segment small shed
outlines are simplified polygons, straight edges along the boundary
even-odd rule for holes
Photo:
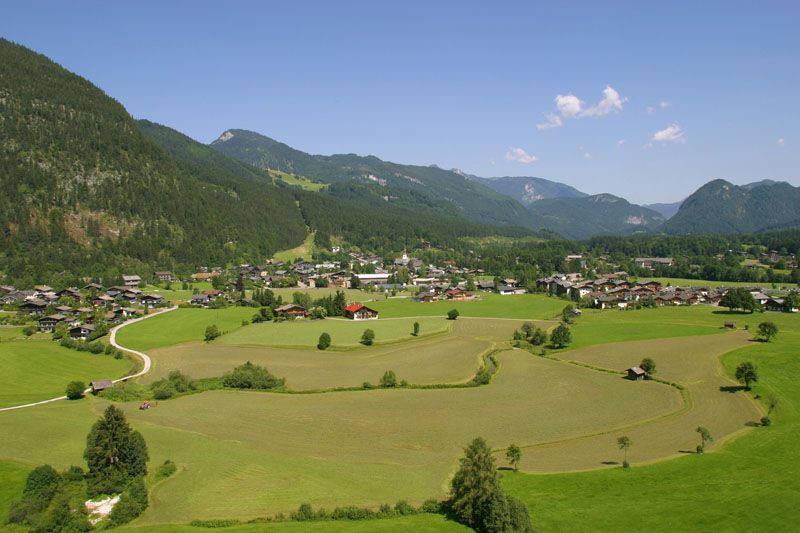
[[[637,366],[627,369],[627,375],[628,379],[635,380],[643,380],[646,376],[648,372]]]
[[[97,381],[92,381],[90,385],[91,385],[92,393],[97,394],[103,390],[108,389],[113,387],[113,382],[110,380],[95,380]]]
[[[725,321],[724,323],[724,327],[728,329],[736,329],[736,323],[732,321]]]

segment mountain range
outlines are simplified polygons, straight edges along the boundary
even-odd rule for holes
[[[640,206],[609,194],[589,195],[570,186],[538,177],[504,177],[482,178],[434,166],[407,165],[355,154],[311,155],[263,135],[240,129],[225,130],[212,144],[202,144],[177,131],[145,120],[135,121],[122,106],[90,82],[30,50],[0,38],[0,229],[0,271],[18,278],[33,273],[70,271],[97,275],[146,265],[172,269],[176,266],[256,260],[299,245],[312,231],[319,246],[329,246],[334,241],[386,253],[423,240],[444,248],[457,246],[463,237],[503,236],[584,239],[598,233],[725,233],[752,232],[800,225],[800,189],[783,182],[762,181],[740,186],[721,180],[710,181],[680,204]]]

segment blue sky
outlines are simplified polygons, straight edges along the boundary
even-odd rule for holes
[[[135,115],[173,127],[205,143],[232,127],[254,130],[311,153],[368,153],[397,162],[455,167],[483,176],[528,175],[562,181],[590,193],[611,192],[637,202],[677,201],[711,178],[724,178],[738,184],[770,177],[800,185],[800,30],[800,2],[395,2],[41,2],[29,0],[4,5],[0,34],[46,55],[101,87]]]

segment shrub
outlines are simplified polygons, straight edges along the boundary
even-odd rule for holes
[[[570,344],[571,340],[571,333],[569,329],[566,325],[562,323],[557,326],[551,335],[550,341],[552,345],[556,348],[562,348]]]
[[[457,309],[453,309],[447,312],[447,319],[450,320],[456,320],[460,315],[459,311]]]
[[[416,509],[404,500],[402,500],[397,502],[394,509],[398,514],[403,515],[410,515],[416,513]]]
[[[387,370],[381,378],[380,381],[380,386],[384,388],[392,388],[397,387],[398,383],[396,374],[391,370]]]
[[[374,343],[375,335],[374,331],[371,329],[366,329],[363,333],[360,342],[365,345],[369,346]]]
[[[313,509],[311,505],[307,503],[302,503],[299,507],[297,511],[291,514],[291,519],[298,521],[305,521],[314,520],[316,516]]]
[[[420,511],[426,513],[442,513],[442,504],[438,501],[434,499],[429,499],[424,502],[420,508]]]
[[[173,384],[167,380],[159,380],[161,381],[152,384],[151,387],[153,393],[153,397],[157,400],[165,400],[173,397],[177,392]]]
[[[122,493],[119,501],[114,507],[109,516],[109,521],[112,526],[118,526],[129,522],[141,515],[148,506],[147,492],[143,480],[139,477],[133,481],[128,489]]]
[[[159,466],[156,472],[156,477],[159,479],[164,479],[169,477],[177,471],[177,467],[175,463],[167,458],[163,464]]]
[[[206,327],[204,338],[205,342],[210,342],[218,338],[221,334],[217,326],[215,325],[210,325]]]
[[[66,395],[69,400],[75,400],[80,399],[83,397],[86,386],[83,382],[79,381],[71,381],[66,388]]]
[[[70,482],[78,482],[83,480],[85,476],[85,473],[81,467],[73,465],[68,468],[62,475],[64,480]]]
[[[320,350],[326,350],[331,344],[331,338],[329,334],[324,331],[320,336],[318,340],[317,348]]]
[[[284,379],[275,377],[265,368],[247,361],[244,365],[234,368],[234,370],[223,375],[222,380],[223,386],[231,388],[267,390],[282,387],[285,383]]]
[[[364,389],[372,389],[375,387],[369,382],[363,382],[362,387]]]
[[[32,336],[35,333],[36,329],[32,326],[28,326],[24,327],[22,331],[25,336],[28,337]]]
[[[762,426],[770,426],[771,424],[771,420],[770,418],[765,416],[766,417],[762,417],[760,420]]]
[[[491,374],[489,370],[484,366],[478,371],[472,381],[478,385],[484,385],[489,383],[491,379]]]

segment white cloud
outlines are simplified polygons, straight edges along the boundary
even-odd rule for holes
[[[521,163],[528,164],[537,161],[537,157],[535,155],[531,155],[521,148],[517,147],[509,147],[508,151],[507,151],[505,156],[506,160],[512,161],[516,161]]]
[[[625,143],[626,142],[625,139],[621,139],[616,142],[617,147],[622,147]]]
[[[627,99],[621,97],[619,93],[612,87],[609,84],[603,91],[604,98],[596,105],[585,110],[581,115],[584,116],[604,116],[614,112],[620,112],[623,108],[623,104]]]
[[[592,154],[588,152],[585,152],[583,155],[584,158],[587,159],[592,159]]]
[[[665,109],[671,106],[671,102],[667,101],[664,100],[659,103],[659,107],[662,109]]]
[[[537,129],[541,130],[553,128],[557,127],[561,127],[563,124],[562,118],[553,113],[546,113],[545,115],[546,121],[538,124],[537,125]]]
[[[571,94],[566,95],[557,95],[555,99],[556,107],[563,117],[568,118],[572,118],[578,116],[582,110],[583,102],[577,97]]]
[[[653,135],[652,140],[659,142],[685,142],[684,132],[678,123],[673,123],[666,128],[658,131]]]
[[[646,109],[646,113],[649,114],[653,114],[653,113],[655,110],[656,109],[652,106],[647,106]]]
[[[777,139],[777,145],[781,147],[783,147],[785,144],[785,140],[784,138],[781,138]]]

